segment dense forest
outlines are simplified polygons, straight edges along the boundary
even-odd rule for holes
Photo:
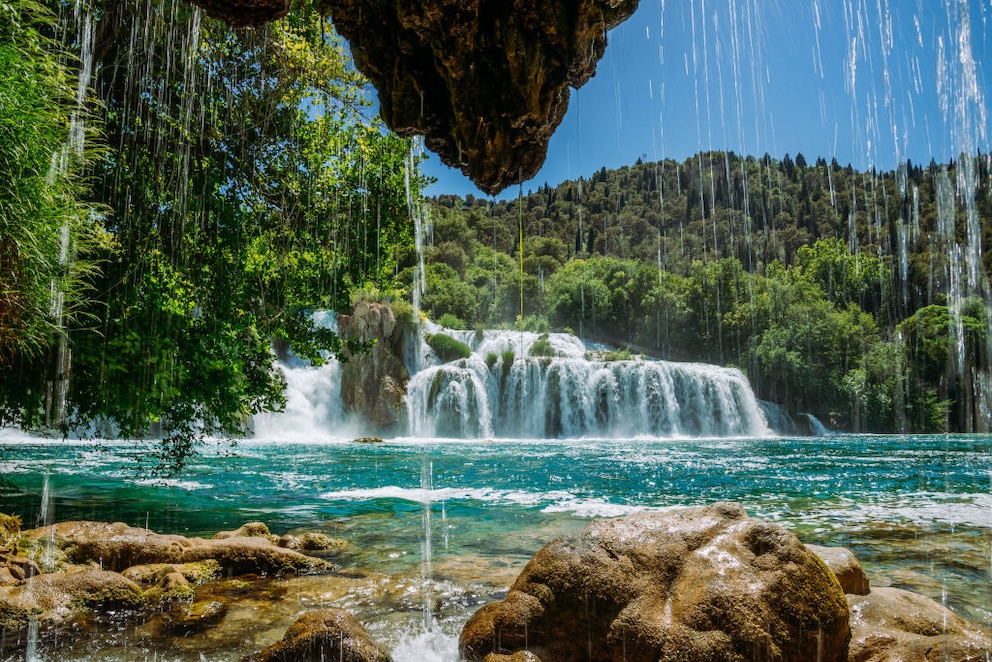
[[[990,424],[981,393],[988,376],[988,254],[974,248],[990,240],[990,160],[982,154],[947,164],[902,164],[893,172],[861,172],[820,158],[811,164],[803,157],[743,157],[727,152],[709,152],[682,161],[643,162],[551,187],[547,185],[505,202],[442,195],[434,200],[432,243],[427,255],[425,310],[433,317],[452,327],[490,326],[518,322],[531,328],[565,330],[667,359],[734,365],[745,371],[760,397],[815,415],[839,428],[866,431],[985,430]],[[412,256],[400,280],[410,283]]]
[[[18,0],[0,7],[0,404],[0,425],[127,437],[161,435],[160,461],[180,463],[206,435],[245,433],[253,414],[283,406],[283,388],[270,346],[278,338],[300,355],[319,362],[322,350],[341,351],[341,339],[310,322],[310,309],[347,307],[354,288],[385,283],[395,272],[395,246],[413,243],[407,197],[422,184],[408,141],[385,130],[373,115],[366,88],[328,22],[306,2],[296,2],[290,16],[263,29],[233,30],[178,0],[95,0],[91,3]]]

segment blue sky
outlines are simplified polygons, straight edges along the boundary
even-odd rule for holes
[[[897,161],[944,162],[962,151],[989,151],[989,119],[985,106],[992,70],[992,3],[987,0],[642,0],[635,15],[609,33],[609,45],[593,79],[579,90],[573,90],[568,114],[551,141],[544,168],[523,186],[523,191],[635,162],[638,158],[683,160],[701,150],[725,149],[744,154],[781,156],[802,153],[811,163],[818,155],[860,168],[892,169]],[[465,177],[431,155],[423,170],[439,180],[425,192],[485,196]],[[517,196],[516,186],[499,197]]]

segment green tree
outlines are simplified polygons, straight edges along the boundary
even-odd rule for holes
[[[82,141],[98,132],[100,124],[77,103],[80,81],[68,64],[71,60],[52,36],[56,18],[44,5],[30,0],[17,0],[0,6],[0,424],[45,425],[58,424],[58,383],[64,381],[66,353],[64,329],[89,321],[81,310],[94,276],[93,250],[104,241],[99,224],[101,210],[86,203],[85,169],[100,152]]]

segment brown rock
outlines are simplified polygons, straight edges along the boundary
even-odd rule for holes
[[[193,3],[201,7],[208,16],[222,20],[234,27],[259,26],[282,17],[288,13],[291,5],[291,0],[192,0]]]
[[[519,651],[511,655],[505,655],[493,653],[490,654],[485,657],[484,662],[541,662],[541,659],[536,655],[528,651]]]
[[[279,547],[264,537],[232,537],[214,540],[159,534],[124,524],[81,521],[77,522],[65,522],[24,532],[21,537],[28,542],[42,540],[53,536],[58,553],[68,562],[78,564],[97,562],[105,569],[122,571],[133,566],[158,563],[181,564],[215,560],[224,573],[236,575],[252,573],[262,575],[308,574],[333,570],[333,566],[328,562]]]
[[[362,418],[383,430],[390,430],[405,419],[405,404],[403,396],[409,375],[403,360],[405,339],[402,327],[398,324],[392,309],[386,305],[378,303],[358,302],[351,316],[340,316],[339,321],[339,330],[341,338],[375,342],[368,354],[346,352],[348,361],[344,364],[342,374],[342,399],[347,410],[361,414]]]
[[[35,561],[29,558],[17,556],[8,559],[6,564],[11,575],[18,580],[24,580],[34,576],[42,574],[41,570]]]
[[[458,644],[466,660],[482,660],[488,654],[528,650],[545,660],[589,659],[593,662],[622,659],[632,662],[666,660],[755,660],[846,662],[850,634],[847,602],[837,581],[829,569],[792,534],[776,525],[749,518],[739,505],[722,503],[707,507],[676,509],[662,513],[642,513],[621,518],[595,521],[579,534],[556,540],[540,550],[520,574],[504,601],[483,606],[465,625]]]
[[[206,600],[185,604],[179,604],[165,614],[166,624],[171,630],[183,632],[187,634],[204,630],[215,625],[227,615],[228,606],[218,601]]]
[[[331,660],[341,660],[345,662],[392,662],[389,653],[374,640],[354,616],[344,610],[326,609],[305,613],[287,630],[282,640],[264,651],[243,658],[243,662],[303,662]]]
[[[226,539],[236,537],[258,537],[270,539],[271,535],[267,525],[261,522],[252,522],[245,524],[233,531],[222,531],[215,534],[212,538],[216,540]]]
[[[806,545],[810,550],[820,557],[837,578],[845,594],[866,595],[870,592],[869,580],[859,561],[849,549],[837,547],[829,547],[814,545]]]
[[[849,595],[852,634],[849,662],[895,662],[899,661],[944,662],[985,661],[992,650],[992,633],[977,624],[968,622],[938,603],[926,597],[900,589],[883,587],[874,589],[866,596]]]
[[[319,5],[330,12],[335,28],[348,40],[356,65],[378,88],[381,115],[388,126],[402,136],[426,135],[426,144],[447,164],[460,169],[484,191],[493,195],[507,186],[532,177],[544,162],[549,139],[564,117],[571,88],[579,88],[593,76],[606,47],[606,32],[633,14],[639,0],[556,0],[545,2],[507,2],[503,0],[398,0],[392,3],[366,0],[322,0]]]
[[[190,584],[200,584],[218,577],[221,573],[221,568],[219,563],[211,558],[201,562],[177,564],[173,563],[163,563],[131,566],[122,572],[123,576],[141,585],[160,585],[166,577],[174,573],[178,573]]]
[[[7,566],[0,566],[0,587],[5,586],[10,586],[18,584],[21,580],[13,576],[10,570]]]
[[[53,621],[70,620],[82,609],[92,609],[103,612],[129,612],[140,608],[145,603],[141,589],[134,583],[115,572],[89,568],[78,568],[70,571],[63,571],[35,576],[8,591],[6,597],[12,602],[30,613],[41,614],[41,620]]]

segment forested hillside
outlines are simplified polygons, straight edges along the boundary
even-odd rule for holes
[[[961,239],[980,226],[982,245],[988,245],[991,217],[989,159],[981,154],[958,163],[918,165],[906,161],[894,172],[862,172],[820,158],[811,164],[801,155],[757,158],[712,151],[683,161],[645,162],[536,190],[506,202],[444,196],[434,199],[432,245],[428,252],[426,312],[451,326],[510,325],[520,314],[522,233],[523,325],[571,331],[590,339],[604,339],[669,359],[736,365],[746,371],[760,396],[814,414],[843,428],[878,431],[973,430],[989,425],[973,391],[974,377],[988,370],[987,313],[982,296],[962,297],[969,274],[985,274],[990,257],[982,252],[983,265],[969,265]],[[983,275],[970,288],[975,295],[989,291]],[[400,280],[411,282],[412,255]]]

